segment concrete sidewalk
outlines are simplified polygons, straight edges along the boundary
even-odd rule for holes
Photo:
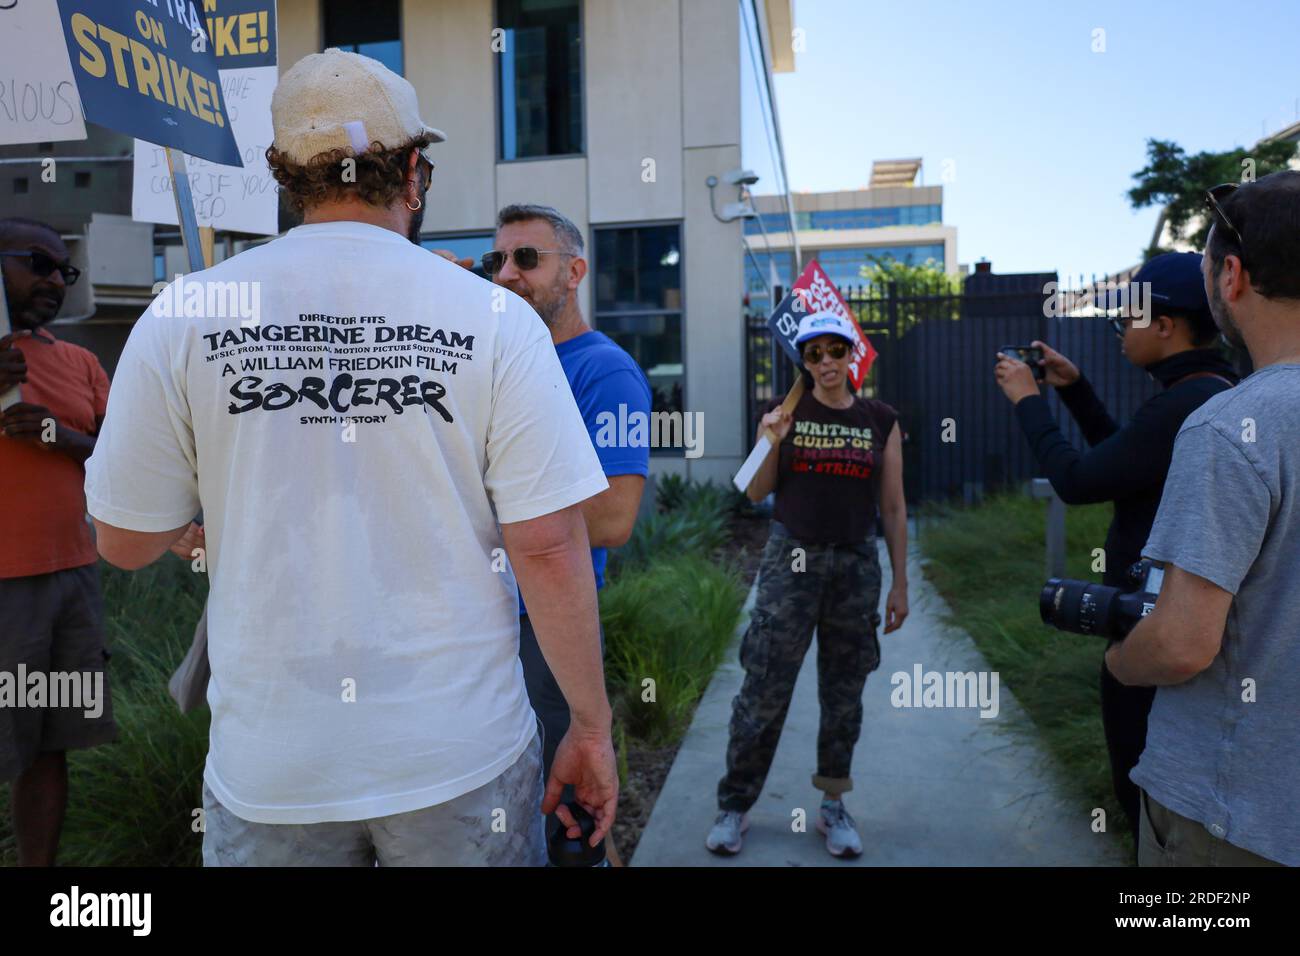
[[[730,859],[707,852],[703,840],[716,815],[716,787],[723,770],[732,700],[744,679],[735,646],[710,682],[634,855],[634,866],[757,866],[1126,865],[1128,861],[1113,833],[1093,834],[1088,809],[1066,796],[1043,749],[1008,728],[1020,708],[1007,687],[999,686],[999,715],[981,719],[979,707],[897,708],[891,705],[891,676],[900,671],[912,675],[918,663],[923,671],[982,672],[990,668],[969,637],[942,624],[945,604],[924,578],[913,547],[909,560],[910,616],[900,631],[881,637],[882,664],[866,681],[863,731],[853,757],[855,788],[843,797],[862,834],[865,852],[857,861],[834,860],[826,851],[823,838],[814,827],[821,795],[812,787],[819,713],[816,686],[816,652],[810,649],[799,677],[787,721],[762,795],[753,808],[743,851]],[[806,811],[806,832],[793,832],[795,810]],[[888,587],[888,555],[881,541],[880,554]]]

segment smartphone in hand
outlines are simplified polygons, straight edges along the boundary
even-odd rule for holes
[[[998,351],[1005,355],[1016,359],[1030,366],[1036,380],[1045,380],[1046,368],[1038,363],[1044,358],[1042,348],[1034,346],[1003,345]]]

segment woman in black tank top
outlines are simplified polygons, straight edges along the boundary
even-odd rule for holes
[[[825,793],[817,823],[833,856],[857,856],[862,844],[841,798],[852,786],[849,763],[861,729],[863,688],[868,674],[879,665],[878,610],[882,578],[875,534],[877,512],[882,516],[893,574],[885,606],[885,634],[898,629],[908,614],[906,563],[906,507],[903,494],[901,439],[897,413],[886,404],[854,395],[848,382],[854,332],[845,320],[823,312],[803,318],[796,341],[803,354],[805,391],[791,414],[774,407],[764,416],[758,432],[770,427],[779,440],[778,453],[769,455],[746,492],[755,502],[775,491],[774,519],[759,569],[755,607],[740,652],[746,680],[733,703],[726,772],[718,787],[719,816],[705,843],[713,852],[729,854],[739,851],[748,810],[759,796],[778,742],[799,671],[816,628],[820,721],[813,786]]]

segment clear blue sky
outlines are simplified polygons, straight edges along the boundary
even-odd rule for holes
[[[1115,271],[1138,261],[1155,225],[1157,210],[1132,211],[1125,195],[1134,172],[1144,167],[1147,138],[1172,139],[1191,152],[1253,145],[1261,136],[1295,122],[1300,91],[1300,1],[1265,0],[1236,4],[1213,0],[1090,0],[1086,2],[969,0],[795,0],[795,25],[805,31],[806,52],[796,55],[796,72],[776,75],[775,82],[791,190],[819,191],[865,187],[873,159],[922,157],[926,184],[940,184],[944,159],[955,160],[955,181],[944,185],[944,222],[958,228],[958,259],[967,264],[988,257],[996,272],[1059,271],[1064,276]],[[1105,29],[1105,53],[1091,52],[1093,29]]]

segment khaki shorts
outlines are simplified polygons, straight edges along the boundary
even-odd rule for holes
[[[545,866],[547,859],[541,804],[543,793],[541,742],[536,734],[515,764],[480,788],[443,803],[409,812],[365,820],[303,824],[267,824],[245,821],[224,807],[205,784],[203,788],[204,830],[202,854],[204,866]]]
[[[1138,849],[1139,867],[1153,867],[1278,866],[1282,865],[1213,836],[1202,823],[1176,813],[1149,796],[1145,791],[1139,790],[1140,804],[1139,844]]]
[[[38,575],[0,579],[0,682],[0,775],[0,780],[13,781],[32,765],[39,753],[92,747],[116,740],[117,728],[113,718],[106,667],[109,655],[104,642],[102,598],[95,564]],[[47,693],[44,707],[36,701],[32,674],[42,673]],[[6,695],[12,692],[22,696],[23,707]],[[56,688],[59,700],[52,699]]]

